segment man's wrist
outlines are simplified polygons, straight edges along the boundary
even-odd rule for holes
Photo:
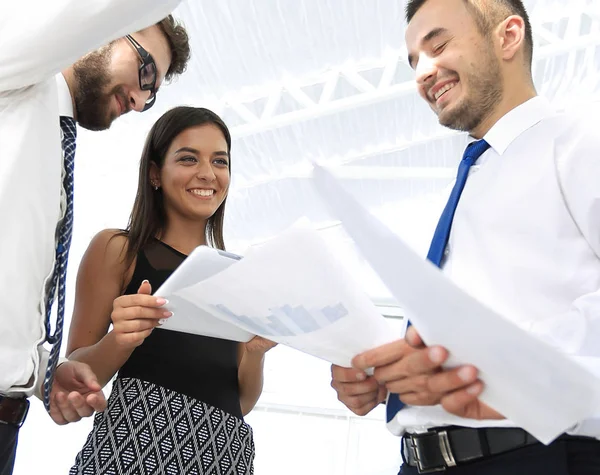
[[[68,361],[69,361],[69,359],[65,357],[59,357],[58,363],[57,364],[56,368],[57,370],[59,366]]]
[[[43,401],[43,386],[46,374],[48,364],[49,352],[45,349],[40,350],[40,361],[38,369],[38,373],[36,382],[33,394],[39,399]],[[59,357],[57,368],[62,364],[69,359],[64,357]]]

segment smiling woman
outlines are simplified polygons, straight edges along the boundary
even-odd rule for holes
[[[231,169],[230,158],[231,138],[227,127],[217,115],[206,109],[187,107],[177,107],[163,115],[151,130],[142,153],[137,194],[130,221],[128,232],[129,240],[128,259],[132,259],[151,238],[159,233],[162,239],[169,241],[172,229],[191,225],[197,228],[196,236],[201,235],[204,240],[198,244],[208,244],[224,250],[223,231],[224,213]],[[182,190],[187,191],[189,187],[201,185],[208,187],[219,187],[218,206],[215,199],[203,210],[189,210],[191,214],[186,214],[185,209],[189,205],[187,193],[181,194]],[[172,243],[190,251],[195,247],[178,241],[189,234],[176,232],[178,236]]]
[[[264,354],[271,345],[242,344],[214,338],[156,329],[171,313],[162,308],[166,300],[149,294],[161,285],[195,247],[208,244],[223,250],[223,216],[230,180],[230,134],[222,120],[206,108],[178,107],[165,113],[151,129],[142,154],[137,196],[126,231],[104,230],[92,241],[80,266],[74,312],[67,351],[72,359],[84,361],[92,367],[103,386],[118,372],[106,411],[97,415],[91,432],[70,473],[179,473],[244,474],[253,472],[254,448],[252,429],[242,419],[255,405],[262,389]]]
[[[199,222],[205,221],[215,213],[224,201],[229,187],[230,176],[229,163],[229,146],[221,128],[211,123],[192,127],[182,132],[171,142],[161,167],[154,160],[151,164],[150,175],[154,187],[162,190],[162,201],[173,228],[173,221],[180,219]]]

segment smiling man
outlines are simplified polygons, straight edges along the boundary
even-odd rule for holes
[[[0,12],[0,212],[4,223],[0,236],[0,287],[7,297],[0,313],[0,475],[10,474],[13,468],[19,428],[24,421],[28,410],[28,397],[34,393],[42,399],[53,420],[60,425],[76,421],[106,407],[106,401],[96,377],[87,365],[73,361],[58,361],[64,315],[67,260],[73,225],[73,168],[75,151],[76,125],[92,130],[107,130],[115,119],[132,110],[140,112],[153,106],[161,83],[183,73],[190,55],[186,30],[169,15],[180,0],[96,0],[92,2],[69,0],[45,1],[21,0],[1,3]],[[56,299],[56,317],[51,317],[51,309]],[[50,354],[42,345],[46,342],[52,346]]]
[[[527,331],[529,331],[600,375],[600,158],[600,140],[593,126],[598,120],[586,114],[556,113],[543,98],[537,97],[531,74],[533,43],[528,15],[520,0],[408,0],[406,42],[420,94],[444,126],[470,133],[470,142],[461,161],[455,183],[432,240],[427,258],[459,286]],[[333,385],[341,401],[357,414],[366,414],[387,397],[388,428],[402,438],[403,474],[442,472],[452,475],[590,475],[600,473],[600,416],[583,421],[547,447],[478,399],[485,386],[478,380],[476,364],[450,369],[442,367],[450,355],[444,347],[428,347],[418,336],[418,329],[409,328],[406,338],[361,354],[353,360],[354,369],[332,366]],[[363,371],[375,366],[373,377]],[[451,319],[460,319],[460,315],[447,315]]]

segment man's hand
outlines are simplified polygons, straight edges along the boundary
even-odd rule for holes
[[[78,421],[82,418],[91,416],[96,411],[103,411],[107,405],[105,397],[95,375],[87,364],[75,361],[68,361],[59,365],[56,371],[50,397],[50,416],[57,424],[62,425]]]
[[[502,419],[501,415],[480,401],[478,397],[483,390],[483,383],[478,380],[478,372],[476,368],[468,365],[450,369],[445,369],[441,366],[448,360],[449,354],[445,348],[439,346],[427,347],[414,328],[410,326],[404,339],[374,349],[361,354],[354,358],[352,363],[355,368],[360,369],[375,367],[374,376],[376,380],[390,391],[396,393],[405,404],[417,406],[440,405],[448,412],[461,417],[476,419]]]
[[[332,377],[332,381],[331,386],[336,390],[339,400],[354,413],[360,416],[364,416],[379,404],[385,400],[388,392],[386,388],[378,383],[374,377],[367,376],[364,371],[332,365],[331,367]]]
[[[368,351],[356,356],[352,362],[353,367],[362,370],[373,367],[375,379],[391,392],[398,393],[403,402],[410,405],[434,405],[439,403],[441,395],[434,394],[428,387],[429,378],[434,373],[440,371],[440,366],[447,356],[447,352],[439,347],[428,348],[420,342],[411,340],[411,334],[414,330],[410,327],[405,339],[399,340]],[[428,354],[432,350],[438,361],[431,361]]]

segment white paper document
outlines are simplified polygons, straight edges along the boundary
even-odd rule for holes
[[[241,257],[201,245],[193,251],[154,294],[167,299],[169,303],[164,307],[173,312],[173,316],[167,319],[159,329],[172,330],[243,342],[249,341],[254,335],[237,326],[216,317],[210,312],[196,306],[193,299],[186,298],[182,295],[181,291],[215,275],[237,262]]]
[[[482,304],[457,287],[436,267],[416,254],[378,220],[367,212],[339,183],[331,173],[316,165],[313,174],[314,184],[331,211],[333,217],[339,219],[360,250],[400,304],[425,341],[430,345],[442,345],[449,350],[453,358],[449,365],[474,364],[480,371],[480,377],[485,384],[482,400],[544,443],[548,443],[580,421],[600,412],[600,380],[564,355],[526,332]]]
[[[252,249],[242,260],[227,262],[213,249],[203,247],[191,254],[155,294],[169,299],[167,307],[175,313],[162,328],[247,342],[255,334],[342,366],[351,366],[351,359],[359,353],[400,338],[401,330],[383,317],[357,282],[332,255],[316,230],[299,228],[287,231],[256,249]]]

